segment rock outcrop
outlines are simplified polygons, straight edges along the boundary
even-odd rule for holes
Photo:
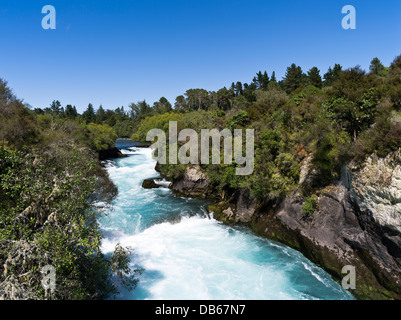
[[[156,184],[156,182],[152,179],[145,179],[142,184],[142,188],[147,189],[156,189],[160,187],[160,185]]]
[[[323,268],[332,275],[334,279],[340,281],[344,276],[342,272],[343,267],[350,265],[356,268],[356,289],[351,291],[358,299],[401,299],[401,262],[399,252],[390,248],[388,240],[381,231],[376,229],[374,221],[361,221],[359,212],[355,210],[352,204],[350,193],[344,186],[331,186],[323,190],[319,200],[319,207],[312,217],[305,216],[302,209],[303,197],[296,193],[288,196],[279,206],[256,216],[252,223],[253,229],[259,234],[274,240],[279,241],[301,252],[309,259]]]
[[[217,196],[214,192],[211,186],[210,181],[208,177],[201,169],[199,165],[193,165],[191,166],[187,166],[185,170],[184,176],[174,181],[173,182],[171,187],[174,194],[181,196],[189,197],[202,198],[212,198]]]
[[[229,224],[242,223],[248,224],[257,234],[280,242],[300,251],[308,258],[331,274],[334,279],[340,281],[344,276],[342,269],[348,265],[356,267],[356,289],[350,292],[359,299],[401,299],[401,154],[400,150],[382,159],[372,156],[364,163],[359,165],[351,164],[343,170],[341,183],[318,189],[318,174],[314,169],[310,159],[305,159],[299,185],[302,190],[313,190],[318,192],[318,208],[311,217],[303,212],[304,197],[297,191],[287,196],[280,204],[262,203],[250,198],[248,192],[237,191],[236,196],[227,201],[209,207],[217,219]]]
[[[127,155],[124,155],[119,148],[115,147],[115,148],[104,150],[99,151],[99,160],[102,161],[109,159],[122,158],[127,157]]]
[[[256,211],[258,207],[258,202],[256,198],[251,197],[249,190],[238,190],[232,194],[229,198],[219,203],[215,204],[209,206],[209,211],[214,213],[214,217],[219,220],[223,221],[227,223],[234,224],[238,223],[245,224],[250,223],[253,219]]]
[[[343,168],[342,183],[350,189],[352,198],[355,203],[363,214],[373,218],[376,224],[386,229],[390,229],[396,233],[401,234],[401,150],[390,154],[384,159],[378,157],[374,155],[369,157],[362,165],[358,165],[351,163],[348,168]]]
[[[401,160],[401,150],[382,159],[373,156],[361,165],[350,164],[343,172],[341,183],[323,188],[319,186],[319,173],[314,169],[310,158],[305,159],[301,170],[300,189],[288,195],[279,204],[268,201],[258,201],[250,195],[250,191],[240,190],[226,190],[220,194],[213,189],[207,176],[199,166],[190,166],[186,168],[184,177],[172,183],[172,188],[175,193],[184,196],[206,198],[218,196],[221,202],[209,206],[209,211],[213,213],[215,218],[229,224],[244,224],[249,226],[259,235],[285,244],[301,252],[309,259],[330,273],[334,279],[340,281],[346,275],[342,273],[344,266],[353,266],[356,270],[356,289],[350,291],[357,299],[401,299]],[[312,190],[318,194],[318,207],[313,215],[307,215],[302,211],[305,200],[300,191]]]

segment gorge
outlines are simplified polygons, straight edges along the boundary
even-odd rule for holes
[[[117,142],[117,146],[129,157],[107,161],[106,166],[111,178],[119,189],[119,194],[114,204],[114,208],[100,222],[104,236],[103,251],[107,253],[112,251],[116,243],[126,246],[130,246],[134,249],[133,266],[144,269],[137,288],[132,292],[122,290],[121,299],[207,299],[234,299],[276,300],[331,299],[353,299],[352,295],[331,279],[330,275],[312,263],[300,253],[275,241],[271,241],[257,236],[244,226],[227,226],[216,220],[207,211],[210,200],[175,196],[169,188],[169,182],[155,181],[162,186],[157,189],[145,189],[141,187],[143,180],[150,178],[156,179],[161,177],[155,169],[156,162],[151,158],[151,150],[146,148],[135,148],[132,142],[125,140]]]
[[[357,286],[353,293],[358,299],[400,299],[401,269],[401,236],[400,232],[401,220],[400,214],[401,192],[401,162],[400,151],[396,151],[383,158],[372,155],[362,164],[351,163],[343,167],[341,180],[317,191],[317,202],[313,214],[305,214],[303,206],[305,201],[301,188],[310,188],[319,178],[319,174],[311,163],[310,157],[306,157],[302,163],[299,188],[286,196],[283,201],[274,203],[268,200],[262,201],[253,198],[247,190],[225,190],[218,195],[218,202],[209,206],[209,211],[214,213],[214,217],[228,225],[247,225],[258,235],[280,242],[301,252],[309,259],[330,273],[335,280],[340,282],[343,277],[342,268],[349,265],[356,267]],[[186,169],[184,177],[173,182],[172,189],[178,195],[196,196],[217,194],[207,177],[200,167],[193,166]]]

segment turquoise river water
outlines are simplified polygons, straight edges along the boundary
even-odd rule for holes
[[[107,161],[106,166],[111,178],[118,187],[119,193],[112,209],[100,221],[104,237],[102,249],[104,253],[111,253],[117,243],[134,248],[131,266],[144,269],[137,287],[133,292],[123,290],[118,298],[126,300],[229,300],[303,300],[320,299],[327,300],[354,299],[351,295],[334,282],[328,274],[305,258],[302,254],[283,245],[255,236],[246,228],[225,226],[207,215],[205,208],[208,203],[205,201],[175,197],[167,187],[169,182],[160,182],[162,188],[146,190],[141,187],[143,180],[149,178],[161,178],[155,170],[155,161],[151,158],[151,149],[135,148],[133,141],[117,140],[117,146],[130,157],[121,159]]]

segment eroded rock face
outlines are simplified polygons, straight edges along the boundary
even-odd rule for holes
[[[267,205],[262,205],[242,191],[236,191],[236,197],[231,198],[231,203],[223,202],[216,205],[210,206],[210,211],[216,212],[216,218],[227,223],[247,223],[259,235],[281,242],[301,252],[309,259],[323,268],[332,275],[339,283],[344,276],[342,271],[345,266],[354,266],[356,270],[356,277],[357,289],[350,292],[360,299],[401,299],[401,236],[378,227],[375,221],[371,216],[362,213],[354,206],[350,192],[344,185],[332,185],[322,190],[318,200],[318,208],[312,216],[307,216],[303,211],[304,197],[297,192],[289,195],[277,206]]]
[[[184,196],[202,198],[206,198],[216,196],[218,195],[213,194],[213,189],[210,184],[210,181],[208,177],[201,169],[199,165],[193,165],[187,167],[185,171],[184,177],[178,180],[173,182],[172,189],[175,194]]]
[[[388,155],[386,158],[382,159],[374,155],[369,157],[362,165],[351,164],[348,170],[344,170],[342,179],[345,185],[350,189],[352,197],[362,213],[371,216],[379,226],[393,230],[401,235],[401,150]]]
[[[244,191],[242,190],[238,192],[237,192],[235,196],[236,200],[236,222],[242,222],[246,223],[251,221],[254,215],[257,208],[257,204],[258,204],[256,199],[251,197],[248,190]]]
[[[328,271],[338,282],[343,278],[342,268],[348,265],[355,266],[357,279],[356,278],[357,288],[352,293],[359,299],[401,299],[401,253],[388,248],[396,248],[395,241],[390,244],[389,239],[382,233],[374,229],[374,221],[360,221],[358,212],[353,208],[350,193],[344,186],[331,186],[323,190],[323,194],[319,198],[319,208],[312,217],[305,216],[302,209],[303,197],[295,193],[287,197],[277,208],[273,208],[266,213],[256,217],[252,223],[254,230],[259,234],[286,244],[300,251],[308,258]]]
[[[179,195],[205,198],[218,197],[221,202],[210,206],[209,211],[214,212],[217,219],[230,224],[240,223],[249,225],[257,234],[283,243],[301,252],[309,259],[323,268],[340,282],[344,275],[342,271],[344,267],[350,265],[356,267],[357,289],[350,292],[356,297],[362,299],[401,299],[401,236],[400,222],[401,176],[400,151],[380,160],[373,156],[367,160],[365,164],[359,167],[353,166],[344,171],[342,183],[319,190],[318,208],[312,216],[307,216],[303,211],[304,197],[297,191],[287,196],[280,204],[264,203],[251,197],[248,190],[232,190],[219,195],[213,189],[207,176],[199,166],[187,166],[184,177],[172,183],[172,189]],[[300,186],[303,190],[316,188],[319,175],[314,169],[310,159],[306,159],[301,177]]]
[[[234,192],[228,200],[209,206],[209,211],[214,213],[215,217],[219,220],[232,224],[239,223],[246,224],[251,222],[254,217],[258,207],[258,203],[257,199],[250,196],[250,192],[247,190],[239,190]]]
[[[318,188],[325,184],[322,180],[322,174],[320,170],[312,163],[313,157],[314,155],[310,154],[305,157],[301,163],[300,167],[299,186],[307,193],[313,192],[313,190]]]

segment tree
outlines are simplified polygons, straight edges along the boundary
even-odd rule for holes
[[[329,101],[326,101],[323,105],[324,110],[326,110],[328,118],[335,121],[341,130],[346,130],[355,141],[360,132],[370,127],[374,122],[377,110],[376,109],[379,100],[378,95],[375,89],[371,88],[368,92],[364,93],[359,101],[352,101],[342,98],[333,98]]]
[[[50,106],[51,112],[53,115],[60,116],[63,112],[64,114],[64,110],[61,105],[60,101],[56,100],[58,101],[53,101]]]
[[[320,75],[320,70],[316,67],[312,67],[308,72],[308,84],[311,85],[312,85],[318,88],[322,88],[322,79]]]
[[[105,119],[105,124],[107,124],[112,127],[114,127],[116,125],[117,121],[117,117],[115,113],[111,110],[107,110],[105,111],[105,115],[106,121]]]
[[[373,86],[372,82],[373,78],[368,76],[364,70],[359,66],[357,66],[341,72],[337,80],[333,83],[332,88],[332,92],[335,96],[344,98],[351,101],[359,103],[362,95],[368,91]]]
[[[82,114],[84,121],[88,124],[95,121],[96,119],[96,117],[93,106],[91,103],[88,106],[88,107],[84,113]]]
[[[104,121],[105,121],[106,117],[105,119],[105,111],[102,106],[101,104],[96,112],[96,122],[100,124]]]
[[[136,103],[133,103],[129,106],[131,110],[131,116],[134,120],[139,121],[140,121],[147,117],[152,115],[152,111],[153,111],[149,104],[147,104],[146,100],[144,100],[134,104]]]
[[[235,92],[235,84],[233,81],[230,88],[231,91]]]
[[[188,89],[185,94],[187,97],[187,104],[190,108],[191,109],[196,110],[200,110],[201,109],[206,110],[208,107],[210,100],[208,91],[207,91],[203,89]]]
[[[256,87],[256,89],[259,89],[266,90],[270,80],[268,75],[266,71],[263,74],[260,70],[253,79],[253,83]]]
[[[386,69],[386,68],[376,56],[371,62],[369,69],[372,74],[374,74],[378,76],[385,77],[388,75],[388,69]]]
[[[225,87],[217,91],[216,96],[216,100],[218,108],[225,111],[231,109],[234,96],[233,92]]]
[[[154,103],[153,108],[154,109],[156,113],[161,114],[169,112],[173,111],[172,110],[172,106],[168,100],[164,97],[163,97],[159,99],[159,101]]]
[[[227,121],[227,128],[231,129],[232,130],[237,129],[244,126],[248,123],[249,119],[248,113],[245,111],[240,111],[239,113],[235,115]]]
[[[401,55],[396,57],[390,66],[389,70],[390,76],[396,78],[400,78],[401,80]]]
[[[93,145],[92,148],[97,151],[107,150],[112,148],[115,146],[115,142],[117,138],[117,135],[113,129],[107,125],[103,125],[92,123],[88,124],[88,129],[90,133],[90,137]]]
[[[235,86],[235,92],[236,96],[243,95],[243,86],[241,82],[237,82]]]
[[[77,117],[78,113],[75,106],[74,107],[71,105],[67,105],[65,110],[65,114],[66,118],[73,120],[74,119]]]
[[[267,72],[268,71],[265,71],[262,77],[261,89],[263,90],[267,90],[270,80],[268,75]]]
[[[296,66],[296,64],[292,64],[291,66],[287,68],[286,74],[284,80],[283,78],[283,83],[285,90],[288,94],[292,92],[302,86],[305,82],[305,76],[300,66]]]
[[[342,71],[342,66],[338,64],[335,64],[334,68],[329,67],[328,71],[324,76],[324,81],[325,79],[324,85],[327,86],[331,86],[335,80],[336,81],[339,77],[339,76]]]
[[[272,74],[270,82],[272,82],[277,83],[276,74],[275,76],[275,71],[273,71]]]
[[[1,102],[5,103],[9,103],[14,101],[17,100],[12,91],[8,86],[8,82],[0,78],[0,104]]]
[[[246,82],[244,85],[244,89],[243,94],[245,98],[246,98],[248,102],[252,102],[256,101],[256,98],[255,91],[257,88],[256,84],[254,83],[249,84],[249,86]]]
[[[187,107],[187,105],[185,97],[182,95],[178,96],[177,95],[174,106],[175,110],[182,112],[186,111]]]

